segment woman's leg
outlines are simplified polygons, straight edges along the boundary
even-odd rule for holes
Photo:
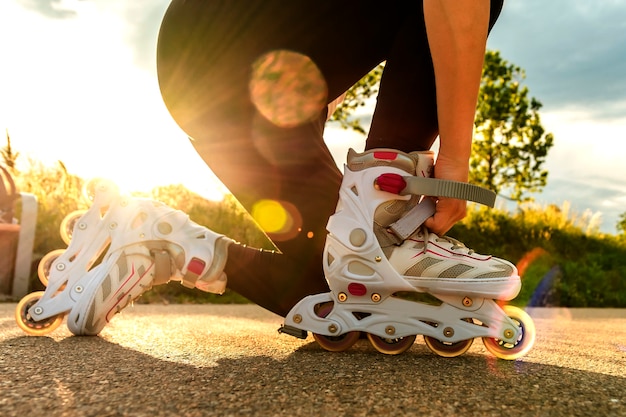
[[[327,219],[335,210],[341,176],[322,139],[326,112],[321,108],[317,118],[296,126],[279,127],[262,116],[252,102],[249,92],[254,63],[261,57],[276,51],[292,51],[310,57],[324,77],[327,103],[344,92],[378,63],[387,60],[377,107],[367,144],[367,148],[388,147],[409,151],[429,148],[437,134],[436,111],[432,65],[425,33],[421,2],[303,2],[265,1],[213,2],[175,0],[166,13],[159,36],[158,57],[159,80],[164,100],[173,117],[189,135],[201,156],[246,209],[252,212],[266,202],[279,203],[291,213],[291,226],[270,235],[282,254],[260,251],[231,244],[226,271],[229,277],[229,287],[269,310],[283,315],[303,296],[328,290],[322,271],[322,257]]]
[[[262,0],[232,2],[173,1],[164,19],[159,37],[158,56],[159,80],[164,100],[174,118],[193,140],[195,147],[210,167],[250,213],[267,201],[278,202],[292,211],[293,228],[271,236],[282,254],[260,251],[231,244],[226,271],[229,277],[229,287],[264,307],[283,315],[303,296],[328,290],[322,271],[322,253],[325,240],[325,226],[329,216],[335,211],[341,176],[323,140],[323,127],[326,117],[325,110],[321,110],[317,119],[298,126],[285,128],[274,125],[261,116],[250,100],[249,87],[253,63],[260,57],[273,51],[290,50],[310,57],[323,74],[328,92],[326,102],[333,100],[385,58],[394,39],[398,22],[407,18],[407,8],[402,2],[382,10],[377,2],[291,2]]]

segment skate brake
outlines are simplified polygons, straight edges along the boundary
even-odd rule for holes
[[[285,325],[281,325],[281,326],[278,330],[279,333],[283,333],[286,334],[302,339],[306,339],[308,335],[308,332],[291,326]]]

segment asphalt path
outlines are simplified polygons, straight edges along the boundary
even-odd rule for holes
[[[333,353],[322,350],[311,337],[303,340],[276,333],[282,318],[253,305],[134,305],[114,318],[98,337],[73,337],[64,325],[45,337],[26,336],[16,325],[13,317],[15,303],[0,304],[0,416],[8,416],[329,416],[424,415],[445,416],[626,416],[626,310],[582,309],[529,309],[537,328],[537,340],[534,349],[519,361],[496,360],[477,340],[465,355],[450,360],[430,353],[420,336],[412,348],[400,356],[387,356],[376,351],[364,339],[347,352]]]

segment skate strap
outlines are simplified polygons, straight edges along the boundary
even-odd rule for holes
[[[466,183],[441,179],[412,176],[404,178],[408,185],[399,193],[402,195],[410,194],[452,198],[475,202],[490,207],[494,207],[496,197],[496,193],[490,190],[474,185]]]
[[[400,238],[400,242],[399,243],[405,240],[415,232],[427,219],[435,214],[436,208],[435,202],[429,198],[424,198],[420,203],[416,205],[402,217],[387,228]]]
[[[410,194],[437,197],[446,197],[471,201],[492,207],[494,206],[496,196],[494,192],[481,187],[461,182],[416,176],[403,176],[391,173],[383,174],[377,178],[375,185],[380,190],[402,195]],[[431,198],[425,198],[398,220],[387,228],[403,242],[410,236],[430,217],[435,214],[436,204]]]
[[[490,190],[471,184],[455,181],[432,178],[413,176],[402,176],[398,174],[391,173],[387,173],[379,176],[376,180],[376,187],[381,190],[401,195],[407,195],[409,194],[452,198],[475,202],[486,206],[493,207],[495,203],[496,193]]]

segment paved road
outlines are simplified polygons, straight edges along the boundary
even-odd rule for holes
[[[14,304],[0,304],[0,416],[202,416],[206,415],[243,416],[305,415],[310,416],[438,415],[489,416],[626,416],[626,310],[592,310],[536,309],[529,311],[535,319],[538,335],[535,348],[522,360],[511,362],[495,360],[477,340],[467,354],[453,359],[440,358],[431,353],[420,339],[408,352],[399,356],[386,356],[376,352],[364,339],[348,352],[332,353],[321,350],[312,339],[301,340],[276,333],[282,319],[255,306],[225,306],[137,305],[118,315],[99,337],[72,337],[64,325],[46,337],[25,336],[15,325],[13,317]]]

